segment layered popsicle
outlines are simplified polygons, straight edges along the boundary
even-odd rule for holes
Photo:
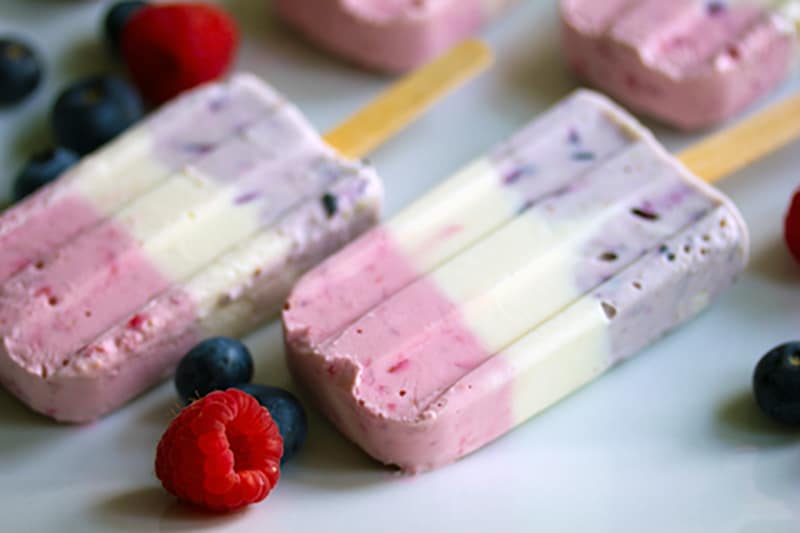
[[[350,61],[372,69],[390,72],[402,72],[415,68],[476,31],[518,0],[277,0],[274,4],[278,15],[314,43]]]
[[[594,0],[561,0],[563,47],[568,64],[581,77],[634,110],[687,130],[712,126],[737,113],[775,87],[788,73],[792,62],[795,33],[792,21],[778,13],[767,10],[757,2],[728,2],[713,0],[612,0],[599,2]]]
[[[179,357],[201,338],[211,335],[239,335],[276,313],[292,282],[302,272],[375,223],[379,216],[383,188],[375,171],[363,164],[345,159],[324,142],[294,107],[256,77],[239,73],[228,82],[206,86],[177,100],[135,129],[83,161],[65,176],[0,217],[0,382],[34,409],[62,421],[87,421],[107,413],[171,372]]]
[[[471,39],[396,83],[321,139],[293,106],[257,77],[240,73],[227,82],[200,87],[157,112],[151,119],[83,161],[69,173],[0,216],[0,383],[32,408],[60,421],[83,422],[105,415],[172,372],[179,358],[200,339],[215,335],[241,336],[275,315],[298,276],[378,221],[383,188],[374,170],[357,160],[423,113],[432,103],[490,64],[492,55],[484,44]]]
[[[706,307],[742,270],[748,257],[748,231],[735,206],[676,161],[630,115],[600,95],[580,90],[386,223],[369,232],[301,278],[288,299],[283,314],[289,366],[294,375],[338,429],[376,459],[412,472],[428,470],[454,461],[498,437],[615,365]]]

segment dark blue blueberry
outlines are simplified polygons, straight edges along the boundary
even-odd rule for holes
[[[83,80],[69,87],[60,94],[52,111],[51,119],[54,132],[58,143],[82,155],[89,153],[112,139],[140,119],[143,114],[143,105],[138,93],[124,80],[111,76],[101,77],[97,76]]]
[[[338,209],[338,202],[336,196],[329,193],[325,193],[322,198],[322,203],[328,217],[329,218],[333,217],[337,213]]]
[[[7,105],[19,102],[32,93],[41,81],[43,69],[41,62],[31,46],[15,38],[3,37],[0,41],[0,105]]]
[[[294,395],[287,391],[279,388],[254,384],[244,384],[236,387],[250,394],[263,406],[267,408],[278,427],[284,442],[284,452],[281,460],[282,464],[291,459],[304,445],[307,435],[307,417],[303,407]]]
[[[769,416],[778,421],[789,424],[800,424],[800,342],[789,342],[773,349],[762,358],[756,367],[753,378],[753,386],[755,398],[762,411]]]
[[[110,46],[113,53],[118,55],[120,46],[121,37],[124,27],[133,15],[148,4],[147,2],[138,0],[124,1],[115,3],[106,13],[103,23],[103,29],[105,37]]]
[[[76,163],[79,159],[78,155],[66,148],[55,148],[33,155],[22,169],[15,180],[13,194],[16,202],[32,193],[41,187],[51,182]]]
[[[249,351],[246,346],[237,340],[224,337],[214,337],[206,340],[197,345],[182,358],[176,370],[175,383],[177,391],[181,399],[187,404],[216,390],[223,390],[251,381],[253,373],[253,362]]]

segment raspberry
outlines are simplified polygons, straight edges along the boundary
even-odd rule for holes
[[[785,240],[788,247],[791,253],[796,260],[800,263],[800,187],[795,193],[784,222]]]
[[[265,499],[279,479],[279,464],[283,449],[283,442],[278,429],[267,410],[248,394],[237,389],[211,393],[187,407],[173,420],[158,444],[155,463],[156,475],[165,489],[182,500],[216,511],[230,511]]]
[[[133,80],[146,100],[159,105],[182,92],[198,85],[221,77],[228,69],[234,57],[238,44],[238,32],[234,21],[221,9],[212,5],[180,2],[171,4],[154,4],[139,9],[124,27],[121,38],[121,51]]]

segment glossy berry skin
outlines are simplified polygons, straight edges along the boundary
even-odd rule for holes
[[[79,161],[78,155],[68,149],[60,147],[35,154],[30,158],[18,175],[14,184],[14,200],[18,201],[32,193],[41,187],[53,181]]]
[[[103,23],[103,29],[106,40],[114,54],[119,54],[121,36],[124,28],[135,13],[144,7],[149,3],[141,0],[129,0],[115,3],[106,13]]]
[[[58,98],[51,113],[51,120],[54,133],[59,143],[81,155],[91,152],[111,140],[140,119],[144,112],[142,102],[136,91],[126,82],[120,78],[112,76],[99,76],[85,79],[65,89]]]
[[[791,342],[779,346],[767,353],[759,362],[755,370],[753,380],[754,395],[759,406],[764,413],[777,421],[789,424],[800,425],[800,342]]]
[[[281,465],[292,459],[305,443],[307,435],[307,417],[303,407],[294,395],[288,391],[275,387],[253,384],[245,384],[235,387],[253,396],[259,404],[268,409],[279,430],[284,442],[284,454],[281,460]]]
[[[785,241],[790,252],[797,262],[800,262],[800,189],[796,189],[784,221],[784,233]]]
[[[17,39],[9,37],[0,37],[0,107],[20,102],[33,92],[41,81],[43,70],[42,64],[38,56],[31,46]]]
[[[249,382],[252,378],[253,372],[253,363],[251,355],[246,346],[237,340],[224,337],[215,337],[203,341],[187,353],[180,361],[176,370],[175,381],[177,391],[181,399],[187,404],[216,390],[222,390]]]
[[[167,4],[154,4],[138,10],[127,24],[122,34],[121,47],[122,54],[132,78],[146,100],[154,104],[160,104],[189,89],[222,76],[232,64],[238,45],[238,30],[233,20],[227,13],[217,6],[201,3],[176,2]]]
[[[182,500],[218,512],[231,511],[263,500],[276,485],[280,475],[279,461],[282,453],[282,440],[277,427],[267,410],[258,404],[251,396],[236,389],[214,392],[184,408],[171,423],[159,442],[156,450],[155,471],[164,488]]]

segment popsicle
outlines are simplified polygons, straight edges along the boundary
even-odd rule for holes
[[[582,90],[570,96],[486,156],[479,159],[379,227],[367,233],[302,277],[284,306],[283,318],[288,364],[293,375],[338,429],[372,457],[413,473],[443,466],[481,447],[592,380],[701,311],[735,280],[748,260],[748,230],[735,205],[688,170],[695,167],[712,180],[800,135],[800,97],[683,155],[688,167],[668,154],[648,131],[623,110],[599,94]]]
[[[476,31],[518,0],[275,0],[274,5],[278,15],[314,43],[348,60],[371,69],[396,73],[415,68]]]
[[[359,157],[425,110],[434,100],[487,65],[490,53],[480,42],[468,42],[398,84],[322,140],[296,109],[256,76],[238,73],[228,82],[212,84],[185,95],[155,114],[151,119],[86,159],[56,182],[0,216],[0,383],[32,408],[62,422],[85,422],[110,412],[171,373],[179,358],[201,338],[217,335],[239,336],[276,315],[292,284],[301,273],[378,221],[382,197],[382,184],[372,167],[347,157]]]
[[[792,62],[795,37],[794,23],[787,10],[768,10],[758,0],[735,2],[707,0],[614,0],[599,2],[592,0],[561,0],[563,48],[569,66],[580,77],[636,111],[682,129],[691,130],[712,126],[736,114],[771,90],[788,75]]]

